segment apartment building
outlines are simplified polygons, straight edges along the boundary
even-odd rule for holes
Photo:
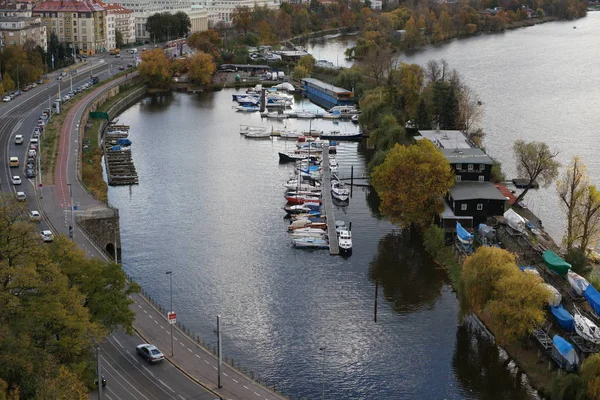
[[[220,22],[228,24],[232,22],[233,11],[238,7],[246,6],[252,9],[256,5],[260,7],[266,6],[270,9],[279,9],[281,4],[281,0],[200,0],[195,3],[207,11],[208,15],[209,24],[213,25]]]
[[[28,39],[32,41],[47,52],[47,39],[46,28],[39,17],[12,15],[5,11],[0,11],[0,49],[9,46],[17,45],[24,46]]]

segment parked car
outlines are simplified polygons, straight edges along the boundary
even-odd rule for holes
[[[53,241],[53,235],[52,231],[48,230],[44,230],[40,232],[40,236],[41,235],[43,241],[48,243]]]
[[[120,67],[119,65],[119,70],[124,70],[125,68],[122,64]]]
[[[63,78],[62,74],[61,76],[60,74],[57,78],[57,80],[61,81]]]
[[[37,83],[37,84],[41,84],[40,85],[44,83],[43,79],[39,79]]]
[[[106,387],[106,380],[104,376],[102,375],[101,374],[102,387]],[[97,387],[98,383],[97,378],[95,381],[95,384]]]
[[[133,67],[133,64],[132,63],[128,63],[127,66],[129,68]]]
[[[12,97],[8,96],[4,96],[3,98],[3,102],[8,102],[12,100]]]
[[[164,360],[164,356],[162,352],[155,346],[151,344],[141,344],[136,346],[136,350],[138,354],[139,354],[150,363],[155,363]]]
[[[41,216],[39,212],[35,210],[33,210],[29,212],[29,219],[32,221],[39,221],[41,218]]]
[[[20,176],[16,175],[11,177],[11,181],[13,185],[21,185],[22,182]]]
[[[26,171],[26,177],[29,178],[35,178],[36,176],[35,169],[33,168],[27,168]]]

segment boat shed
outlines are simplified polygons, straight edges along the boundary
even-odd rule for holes
[[[317,104],[329,109],[336,106],[354,105],[354,92],[348,90],[313,78],[303,78],[302,82],[305,92],[310,100]]]
[[[297,62],[301,58],[310,54],[305,51],[289,50],[291,51],[274,51],[273,53],[280,55],[283,61],[288,61]]]
[[[471,216],[473,219],[473,225],[475,226],[486,221],[488,217],[503,215],[505,207],[506,199],[504,195],[498,190],[494,184],[490,182],[465,181],[463,182],[456,182],[454,186],[450,189],[447,199],[449,205],[455,216]]]
[[[418,133],[424,138],[426,138],[439,148],[450,149],[467,149],[475,146],[468,140],[464,133],[458,130],[442,130],[438,129],[436,130],[419,130]],[[419,139],[419,136],[414,139]]]

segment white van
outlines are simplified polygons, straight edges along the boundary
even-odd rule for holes
[[[15,145],[16,143],[18,145],[23,144],[23,135],[17,134],[19,135],[15,135]]]
[[[130,50],[131,55],[132,54],[136,54],[137,52],[137,48],[134,48]]]

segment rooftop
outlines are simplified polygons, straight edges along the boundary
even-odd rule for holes
[[[450,194],[453,200],[459,201],[462,200],[481,199],[494,200],[507,200],[506,198],[492,182],[475,182],[465,181],[463,182],[456,182],[454,186],[450,190]]]
[[[103,11],[104,9],[101,5],[88,0],[89,1],[47,1],[36,5],[33,10],[35,12],[49,11],[68,12],[84,12]]]
[[[450,164],[464,163],[477,164],[486,164],[493,165],[493,160],[484,152],[478,148],[457,148],[453,149],[440,149]]]
[[[428,139],[435,144],[438,148],[468,148],[472,147],[468,140],[462,132],[457,130],[419,130],[420,135]]]
[[[319,80],[318,79],[310,78],[303,78],[302,80],[303,84],[305,82],[318,87],[329,90],[335,92],[333,93],[344,94],[350,93],[352,92],[344,88],[338,87],[335,86]]]

